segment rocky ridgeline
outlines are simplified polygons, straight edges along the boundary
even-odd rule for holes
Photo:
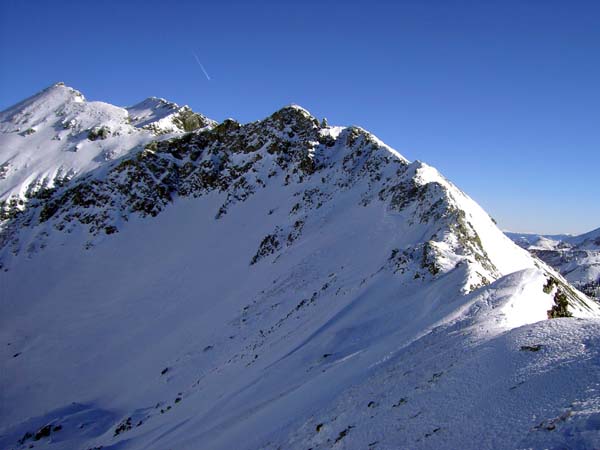
[[[358,127],[329,127],[298,106],[288,106],[261,121],[244,124],[229,119],[217,125],[212,122],[195,123],[205,116],[191,113],[182,120],[199,129],[173,138],[152,140],[143,148],[79,177],[66,177],[55,181],[53,188],[39,188],[30,193],[26,202],[5,202],[2,208],[0,238],[0,264],[7,271],[9,258],[24,253],[29,255],[43,250],[54,233],[71,233],[82,227],[87,237],[85,248],[91,248],[102,236],[116,234],[134,216],[154,218],[178,198],[197,198],[212,194],[218,195],[220,206],[214,210],[214,220],[222,220],[232,208],[265,189],[290,189],[292,193],[283,205],[265,205],[270,212],[283,208],[289,212],[256,246],[256,251],[248,265],[254,265],[271,256],[275,256],[301,239],[305,226],[320,208],[334,208],[338,196],[351,190],[358,200],[355,207],[363,208],[379,201],[390,214],[399,214],[408,228],[418,229],[421,238],[407,247],[394,249],[380,270],[388,270],[408,280],[426,280],[457,269],[465,270],[465,293],[486,285],[502,276],[485,250],[475,228],[461,207],[464,194],[435,171],[435,176],[423,178],[422,172],[435,170],[420,162],[410,163],[368,132]],[[563,288],[570,300],[579,302],[579,297]]]
[[[6,220],[33,198],[46,195],[45,190],[61,187],[65,182],[90,172],[109,162],[125,157],[134,149],[142,148],[151,140],[180,136],[187,132],[214,127],[216,122],[183,106],[158,98],[152,97],[128,108],[122,108],[104,102],[88,101],[80,92],[61,83],[57,83],[0,113],[0,220]]]
[[[310,219],[311,212],[330,203],[341,190],[357,189],[361,192],[358,207],[365,207],[374,201],[385,202],[390,212],[404,213],[410,226],[428,225],[429,237],[414,248],[398,249],[389,257],[397,273],[405,273],[413,260],[420,263],[410,269],[413,277],[434,276],[441,272],[439,242],[449,243],[454,252],[478,264],[478,280],[470,289],[491,282],[498,274],[482,246],[476,232],[454,200],[451,193],[441,182],[419,182],[420,161],[411,164],[360,127],[332,128],[320,122],[300,107],[289,106],[263,120],[243,125],[229,119],[218,125],[170,139],[152,141],[143,149],[79,178],[65,181],[52,189],[41,189],[32,196],[24,209],[9,204],[3,210],[3,224],[0,244],[4,254],[37,251],[44,247],[47,236],[56,231],[69,233],[81,225],[88,230],[91,246],[96,235],[117,233],[132,215],[156,216],[178,197],[200,197],[217,191],[223,202],[215,212],[215,220],[221,219],[235,205],[269,186],[294,186],[295,192],[289,206],[289,221],[279,225],[257,245],[257,253],[249,263],[254,264],[284,247],[292,245],[301,235],[304,223]],[[23,249],[21,236],[28,232],[36,233],[34,243]]]

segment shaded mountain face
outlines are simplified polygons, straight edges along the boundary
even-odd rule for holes
[[[330,127],[296,105],[283,108],[264,120],[242,125],[230,119],[218,124],[201,116],[184,115],[182,128],[161,133],[150,125],[160,123],[177,109],[165,100],[150,99],[125,111],[138,141],[119,147],[119,156],[90,164],[63,182],[40,187],[3,206],[0,252],[3,291],[0,337],[5,368],[0,379],[0,445],[19,448],[42,439],[54,448],[267,448],[482,448],[480,436],[492,426],[507,448],[580,442],[595,446],[594,417],[599,306],[572,287],[560,274],[510,241],[477,204],[433,168],[421,162],[410,162],[361,127]],[[543,389],[554,383],[562,395],[547,395]],[[456,411],[477,420],[457,420]],[[23,106],[10,109],[13,118]]]
[[[578,236],[561,235],[555,236],[546,236],[542,235],[507,233],[509,237],[522,247],[528,250],[533,254],[561,273],[570,283],[589,296],[596,299],[600,299],[600,228]]]

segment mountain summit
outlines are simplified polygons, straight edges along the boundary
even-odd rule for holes
[[[196,129],[214,126],[215,122],[193,111],[187,106],[181,107],[165,100],[152,98],[128,108],[122,108],[98,101],[88,102],[80,92],[61,83],[56,83],[22,102],[0,113],[0,200],[13,203],[24,202],[41,189],[53,188],[74,177],[98,168],[105,162],[124,156],[128,152],[146,144],[160,135],[175,135]]]
[[[2,113],[2,164],[7,164],[7,196],[3,205],[0,253],[5,300],[1,309],[3,357],[0,445],[19,449],[44,438],[54,448],[362,448],[498,448],[597,445],[597,366],[600,330],[600,306],[571,286],[560,274],[506,238],[485,211],[435,169],[420,161],[410,162],[363,128],[330,126],[296,105],[288,106],[261,120],[243,125],[231,119],[219,123],[156,97],[126,109],[84,100],[62,85],[49,90],[69,91],[71,100],[42,101],[48,90]],[[62,156],[72,144],[88,156],[84,162]],[[78,124],[61,135],[54,124],[67,119]],[[16,164],[22,154],[37,156],[36,165]],[[68,164],[74,169],[68,177],[49,176]],[[51,145],[56,132],[69,146]],[[107,147],[110,143],[111,157],[97,158]],[[67,105],[59,116],[53,103]],[[43,154],[32,147],[49,143]]]

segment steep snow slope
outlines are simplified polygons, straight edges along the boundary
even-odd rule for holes
[[[563,448],[594,449],[600,447],[600,391],[598,387],[600,328],[599,321],[579,322],[573,319],[544,321],[499,333],[483,314],[493,313],[493,308],[501,307],[508,300],[486,288],[472,306],[468,313],[458,321],[444,324],[425,336],[396,351],[378,365],[371,375],[339,395],[326,408],[295,422],[283,433],[272,436],[267,448],[355,448],[468,449]],[[532,273],[520,272],[500,280],[494,287],[512,290],[522,285]],[[521,297],[518,302],[529,300]]]
[[[600,228],[578,236],[556,236],[552,237],[537,235],[520,235],[507,233],[515,242],[559,271],[568,281],[591,297],[600,298]]]
[[[261,121],[243,125],[230,120],[207,129],[151,143],[36,197],[2,224],[0,250],[2,293],[0,335],[3,370],[0,379],[0,447],[21,448],[40,443],[52,448],[418,448],[480,448],[481,435],[494,429],[495,448],[540,445],[597,446],[599,306],[569,286],[560,275],[512,243],[477,204],[427,164],[408,161],[362,128],[325,126],[300,107],[290,106]],[[558,395],[548,395],[544,387],[559,385]],[[578,318],[545,319],[572,314]],[[511,418],[496,424],[510,410]]]

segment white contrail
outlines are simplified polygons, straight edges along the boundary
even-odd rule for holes
[[[205,75],[208,81],[212,80],[211,79],[209,75],[200,61],[196,53],[194,52],[192,52],[198,64]]]

